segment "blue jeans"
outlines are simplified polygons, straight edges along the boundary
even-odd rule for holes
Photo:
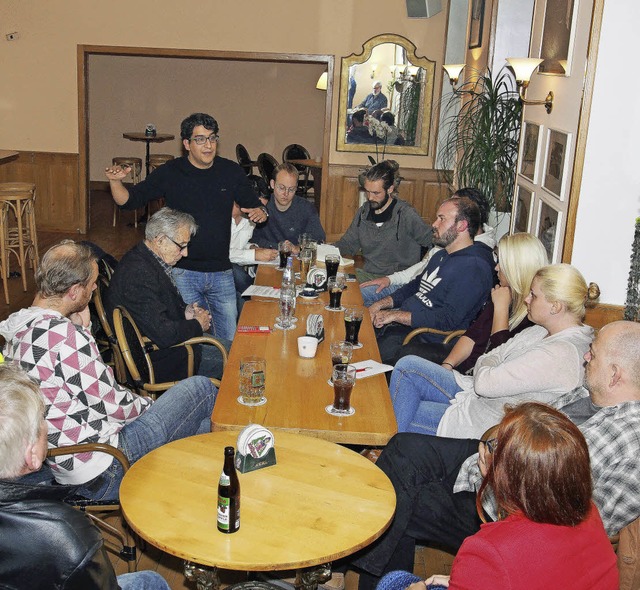
[[[212,317],[211,332],[213,336],[232,341],[235,333],[237,321],[236,293],[232,270],[213,272],[201,272],[178,268],[174,268],[172,274],[183,299],[187,304],[196,303],[210,312]]]
[[[390,285],[384,288],[378,293],[376,293],[377,285],[372,285],[365,287],[360,286],[364,306],[368,307],[374,303],[388,296],[392,295],[395,291],[401,287],[401,285]]]
[[[212,345],[204,344],[200,346],[201,358],[197,373],[199,375],[221,379],[224,367],[223,366],[222,355],[218,348]],[[230,349],[231,343],[223,338],[219,338],[220,343],[226,348],[228,353]]]
[[[149,452],[169,442],[197,434],[211,432],[211,417],[218,389],[206,377],[196,376],[182,381],[165,392],[145,411],[137,418],[123,427],[119,434],[119,447],[132,464]],[[121,465],[115,458],[110,467],[98,477],[80,487],[78,491],[79,495],[96,500],[113,500],[118,498],[119,487],[124,473]]]
[[[440,421],[455,395],[462,390],[455,380],[454,372],[417,356],[407,356],[400,359],[393,370],[390,383],[390,392],[398,426],[398,432],[411,432],[435,435]]]
[[[124,574],[117,576],[117,582],[121,590],[170,590],[170,587],[161,575],[153,571],[141,571],[132,573]]]

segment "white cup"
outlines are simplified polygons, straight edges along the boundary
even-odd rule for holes
[[[317,352],[318,342],[317,338],[308,336],[301,336],[297,338],[298,346],[299,356],[305,358],[314,358]]]

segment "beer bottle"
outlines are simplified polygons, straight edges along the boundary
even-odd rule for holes
[[[240,486],[238,477],[234,463],[234,447],[229,446],[224,449],[224,466],[219,480],[218,491],[217,528],[224,533],[234,533],[240,528]]]

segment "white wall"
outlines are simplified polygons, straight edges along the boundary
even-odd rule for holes
[[[598,54],[597,68],[577,220],[572,262],[582,271],[587,281],[597,281],[602,291],[600,302],[622,305],[625,301],[628,273],[635,218],[640,215],[640,116],[640,81],[638,77],[632,40],[637,38],[637,28],[640,21],[640,4],[635,0],[608,0],[605,4]]]

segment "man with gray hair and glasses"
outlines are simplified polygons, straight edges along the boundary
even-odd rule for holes
[[[208,311],[195,303],[186,305],[179,292],[171,270],[184,257],[188,256],[191,241],[198,228],[192,216],[187,213],[164,207],[148,220],[145,230],[145,239],[124,255],[116,268],[105,294],[105,306],[110,319],[116,307],[123,306],[131,315],[143,335],[150,339],[159,349],[150,353],[157,381],[176,381],[187,377],[187,349],[183,347],[171,347],[193,337],[202,336],[210,327],[211,317]],[[221,354],[214,345],[195,345],[196,374],[221,378],[223,366]],[[223,344],[228,350],[230,342],[221,338]]]
[[[44,419],[45,403],[37,385],[18,365],[0,364],[0,443],[0,530],[0,586],[13,589],[43,590],[51,588],[81,588],[85,590],[168,590],[169,586],[159,574],[150,570],[116,576],[106,552],[100,531],[83,513],[63,503],[66,498],[75,494],[75,486],[31,485],[23,477],[41,470],[47,450],[47,426]]]
[[[156,401],[137,395],[117,383],[111,368],[103,362],[90,329],[89,301],[96,286],[98,267],[89,247],[66,240],[46,251],[36,272],[36,295],[32,306],[14,313],[0,325],[0,333],[6,340],[4,351],[5,358],[19,362],[30,376],[38,380],[45,399],[49,446],[54,448],[90,442],[106,443],[121,449],[132,463],[154,449],[173,440],[210,431],[212,413],[217,391],[208,378],[197,376],[185,380],[166,391]],[[58,483],[80,485],[79,494],[88,498],[110,500],[118,497],[119,485],[124,473],[119,463],[104,452],[57,456],[49,464]]]
[[[253,223],[263,223],[268,219],[268,213],[251,186],[247,176],[237,163],[217,155],[219,132],[217,120],[205,113],[194,113],[181,122],[181,139],[187,155],[170,161],[154,170],[144,181],[128,188],[122,182],[130,168],[117,166],[105,168],[114,201],[124,209],[138,209],[150,201],[163,197],[169,207],[191,214],[202,230],[192,240],[190,256],[180,261],[172,272],[184,300],[188,303],[196,302],[212,314],[211,332],[214,336],[232,340],[236,329],[237,313],[234,282],[229,253],[231,231],[230,224],[233,202],[237,202]]]

